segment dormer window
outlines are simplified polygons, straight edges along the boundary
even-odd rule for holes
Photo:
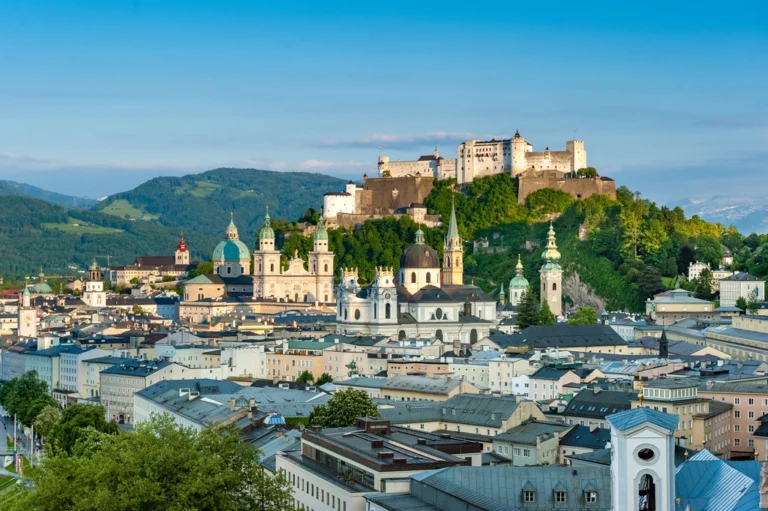
[[[558,503],[565,503],[566,501],[566,492],[562,491],[555,491],[555,502]]]
[[[531,503],[535,502],[535,492],[530,490],[525,490],[527,491],[523,491],[523,501],[527,503]]]
[[[596,503],[597,501],[597,492],[593,491],[586,491],[585,494],[585,501],[588,503]]]

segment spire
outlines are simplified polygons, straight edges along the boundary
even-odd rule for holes
[[[415,243],[418,244],[424,244],[424,233],[420,228],[416,231],[415,236]]]
[[[446,237],[446,238],[451,239],[451,238],[460,239],[457,224],[455,212],[455,202],[452,194],[452,206],[450,218],[448,231]]]
[[[669,345],[668,340],[666,336],[666,329],[662,329],[662,334],[659,341],[659,357],[664,359],[669,358]]]
[[[312,238],[316,241],[324,240],[328,241],[328,235],[326,225],[322,207],[320,210],[320,217],[317,228]]]
[[[274,231],[271,226],[271,219],[269,213],[269,208],[267,205],[264,221],[263,227],[258,235],[260,240],[270,239],[274,239],[275,235]]]
[[[505,296],[503,281],[500,286],[500,289],[499,296]]]
[[[523,271],[523,265],[521,261],[521,257],[519,253],[518,256],[518,261],[516,267],[516,271],[517,275],[522,275]]]
[[[178,244],[177,245],[177,250],[181,252],[185,252],[188,248],[184,238],[184,234],[182,229],[180,236],[180,240]]]
[[[226,230],[226,236],[228,240],[238,240],[239,236],[237,228],[234,222],[233,212],[231,210],[230,215],[230,222]]]

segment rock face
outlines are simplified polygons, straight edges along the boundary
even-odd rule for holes
[[[574,271],[565,277],[563,283],[563,294],[568,296],[574,303],[566,305],[568,310],[574,310],[586,307],[591,307],[596,311],[598,315],[605,309],[605,300],[596,294],[592,288],[586,283],[581,281],[579,274]]]

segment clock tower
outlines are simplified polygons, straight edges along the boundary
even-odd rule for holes
[[[37,311],[35,307],[31,306],[30,293],[29,288],[25,287],[20,295],[20,299],[21,303],[18,309],[18,328],[17,332],[19,337],[26,338],[37,338]]]
[[[88,280],[86,283],[86,289],[83,295],[83,300],[89,307],[102,307],[106,306],[106,293],[104,290],[104,285],[101,272],[95,259],[94,259],[89,269],[89,275]]]

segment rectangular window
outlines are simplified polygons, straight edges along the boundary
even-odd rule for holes
[[[740,439],[736,438],[735,440],[734,438],[734,445],[736,446],[740,446]]]
[[[749,398],[748,401],[748,405],[754,405],[754,400],[753,398]]]
[[[748,432],[750,433],[754,433],[754,425],[748,425]]]
[[[523,493],[524,498],[524,502],[535,502],[535,492],[531,491],[524,491]]]
[[[734,411],[734,417],[736,418],[740,418],[740,411],[736,410],[738,411]]]
[[[586,492],[586,502],[589,503],[596,503],[597,501],[597,493],[592,491],[588,491],[590,492]]]
[[[750,419],[754,419],[754,411],[749,411],[748,414],[748,418]]]
[[[555,502],[558,503],[565,503],[566,501],[566,493],[561,491],[557,491],[556,493],[555,491]]]
[[[736,397],[738,398],[734,398],[734,404],[739,405],[740,403],[740,398]]]
[[[530,457],[531,453],[530,449],[523,449],[523,456],[526,457]]]

